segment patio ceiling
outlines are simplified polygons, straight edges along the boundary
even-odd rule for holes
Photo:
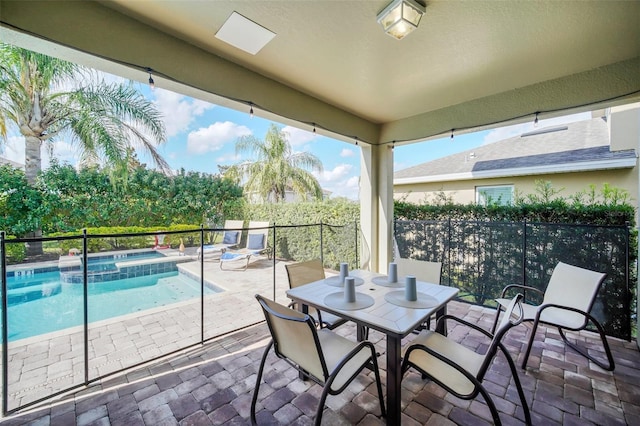
[[[145,82],[148,78],[145,68],[153,68],[156,85],[238,109],[247,109],[253,103],[255,114],[301,127],[317,125],[318,132],[353,142],[355,138],[374,145],[397,141],[411,141],[491,126],[495,123],[533,120],[537,110],[542,118],[570,111],[582,111],[640,100],[640,1],[528,1],[508,2],[486,1],[426,1],[427,9],[419,28],[400,42],[384,34],[375,17],[390,0],[348,1],[134,1],[118,0],[97,2],[0,0],[1,39]],[[276,37],[254,56],[213,37],[233,11],[276,33]]]

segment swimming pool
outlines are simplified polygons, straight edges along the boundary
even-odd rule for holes
[[[7,274],[8,324],[9,341],[12,341],[81,325],[83,321],[83,287],[81,283],[64,282],[61,278],[61,271],[48,269],[44,272],[33,271],[29,274]],[[199,297],[201,293],[200,282],[179,273],[174,263],[174,270],[162,273],[144,274],[145,270],[141,268],[139,276],[108,281],[89,282],[87,286],[88,294],[88,321],[94,322],[132,313],[165,306]],[[220,291],[205,284],[205,295]],[[111,270],[112,266],[102,266],[95,271]],[[109,264],[108,259],[100,259],[102,265]],[[124,262],[121,257],[110,262]],[[128,267],[144,266],[132,264]],[[149,260],[142,263],[153,262]]]

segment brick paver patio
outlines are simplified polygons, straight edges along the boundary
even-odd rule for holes
[[[268,341],[268,330],[263,323],[228,335],[192,349],[105,379],[86,388],[2,420],[7,425],[219,425],[249,425],[249,408],[260,358]],[[617,365],[615,372],[605,372],[562,344],[556,330],[542,328],[525,372],[519,369],[535,425],[572,424],[591,425],[637,424],[640,417],[640,357],[636,343],[609,339]],[[317,385],[299,380],[296,371],[272,355],[266,368],[258,408],[259,424],[311,425],[321,388]],[[491,416],[481,396],[472,401],[459,400],[413,372],[408,372],[403,379],[403,425],[491,424]],[[323,423],[329,425],[383,425],[371,372],[360,376],[342,395],[328,397]],[[523,424],[522,410],[504,358],[498,355],[485,381],[506,425]],[[452,301],[449,312],[489,329],[493,316],[493,310]],[[528,327],[522,325],[508,332],[506,343],[514,359],[520,356]],[[450,323],[450,337],[470,347],[480,347],[485,343],[475,334],[470,334],[460,326]],[[377,346],[384,384],[385,346],[382,334],[371,331],[370,338]],[[601,351],[594,334],[584,332],[570,335],[579,339],[594,352]],[[355,339],[355,328],[350,324],[336,329],[340,333]]]

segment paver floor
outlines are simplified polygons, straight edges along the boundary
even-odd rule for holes
[[[220,425],[249,425],[249,408],[259,362],[269,337],[266,325],[261,323],[192,348],[104,379],[76,392],[65,395],[4,419],[2,423],[8,425]],[[526,370],[518,369],[536,425],[572,424],[591,425],[640,424],[640,356],[636,342],[609,339],[617,365],[615,372],[605,372],[561,343],[556,330],[541,328]],[[311,425],[321,390],[319,385],[299,380],[296,371],[272,355],[268,359],[258,405],[260,424],[289,425]],[[479,425],[491,423],[491,416],[481,396],[470,402],[456,398],[410,371],[403,378],[403,425]],[[384,424],[376,398],[373,373],[362,373],[341,395],[328,397],[322,424],[328,425],[369,425]],[[498,355],[486,378],[486,384],[500,412],[504,425],[523,424],[522,410],[505,359]],[[453,301],[448,312],[478,324],[489,329],[495,311]],[[529,327],[522,325],[510,331],[506,338],[507,347],[514,358],[520,358]],[[449,336],[473,348],[483,348],[481,338],[450,322]],[[377,346],[384,384],[385,356],[384,336],[372,330],[369,337]],[[578,339],[596,354],[600,349],[596,336],[588,332],[569,335]],[[347,324],[335,330],[355,340],[355,327]],[[50,354],[52,346],[34,344],[25,351],[38,350]],[[181,331],[178,325],[172,332],[177,336],[169,345],[180,345]],[[248,298],[236,306],[236,316],[242,316],[237,308],[251,302]],[[73,352],[75,339],[70,338],[66,347]],[[104,353],[105,364],[112,362],[110,354]],[[45,374],[55,374],[55,367],[51,367]],[[140,331],[149,330],[149,323]],[[115,341],[114,349],[121,350]]]

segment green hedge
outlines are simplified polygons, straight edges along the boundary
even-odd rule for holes
[[[359,230],[360,212],[359,203],[342,199],[312,202],[247,205],[245,220],[267,221],[278,226],[296,225],[296,228],[278,228],[276,236],[276,256],[280,258],[301,261],[319,258],[321,253],[320,240],[320,226],[303,227],[298,225],[321,224],[334,226],[323,226],[323,256],[325,266],[336,269],[340,262],[349,262],[353,267],[357,267],[355,247],[356,226]]]

